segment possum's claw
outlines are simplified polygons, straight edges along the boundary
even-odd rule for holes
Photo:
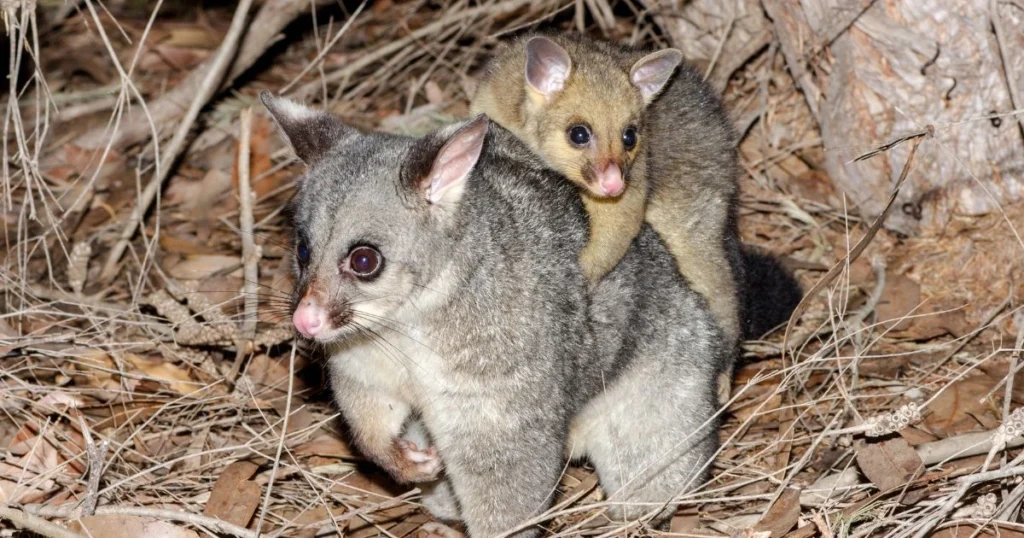
[[[402,438],[398,438],[393,442],[396,453],[395,468],[390,470],[397,480],[409,483],[433,481],[437,479],[443,467],[440,457],[435,448],[431,446],[424,450],[420,449],[415,442]]]
[[[465,538],[465,534],[443,524],[436,522],[427,522],[420,528],[421,536],[423,538]]]

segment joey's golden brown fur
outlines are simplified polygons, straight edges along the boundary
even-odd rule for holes
[[[574,35],[532,36],[507,44],[496,55],[480,84],[470,110],[485,114],[520,137],[551,166],[584,189],[583,199],[591,220],[590,238],[580,260],[592,285],[617,264],[646,220],[659,233],[691,286],[707,300],[730,345],[736,345],[741,334],[739,284],[742,277],[741,257],[735,226],[735,209],[737,172],[735,134],[717,96],[695,71],[681,63],[681,54],[673,49],[653,53]],[[574,127],[584,125],[591,134],[586,145],[574,144]],[[635,145],[628,149],[625,144],[627,127],[635,130]],[[620,170],[625,189],[605,188],[615,184],[615,172]],[[719,393],[727,396],[730,379],[724,379]]]

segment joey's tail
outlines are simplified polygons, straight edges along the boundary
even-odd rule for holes
[[[777,259],[762,253],[747,245],[742,245],[740,254],[743,271],[742,284],[739,290],[742,296],[741,319],[744,339],[758,339],[773,329],[785,324],[802,298],[803,291],[796,280],[782,265]]]

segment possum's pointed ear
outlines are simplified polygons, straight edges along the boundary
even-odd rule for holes
[[[481,153],[490,122],[486,115],[480,115],[457,130],[434,156],[428,172],[421,180],[420,185],[424,192],[428,202],[435,205],[456,203],[461,199],[468,177],[476,165]]]
[[[644,56],[633,65],[630,72],[630,79],[634,86],[640,91],[645,103],[650,103],[661,91],[681,62],[683,57],[679,50],[670,48]]]
[[[276,121],[282,134],[301,161],[308,165],[312,165],[329,152],[334,145],[353,130],[332,114],[297,103],[285,98],[276,97],[266,90],[260,93],[261,100]]]
[[[526,80],[531,89],[548,99],[563,90],[568,79],[572,68],[572,62],[566,50],[550,39],[542,36],[535,36],[526,43],[526,65],[525,72]]]

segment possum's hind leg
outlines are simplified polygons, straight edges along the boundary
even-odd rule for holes
[[[699,408],[690,405],[688,399],[709,400],[713,397],[705,380],[705,387],[688,387],[686,382],[661,383],[641,372],[627,372],[625,378],[620,379],[604,393],[591,401],[573,422],[571,429],[585,444],[587,457],[595,465],[602,487],[611,506],[608,516],[617,521],[630,521],[649,518],[654,526],[670,518],[675,509],[673,501],[686,492],[700,486],[706,478],[717,442],[712,414],[710,401]],[[698,393],[703,389],[707,397],[700,398]]]
[[[504,534],[548,508],[562,469],[562,453],[565,442],[564,422],[535,399],[499,399],[492,393],[478,399],[461,398],[451,402],[437,400],[424,420],[444,460],[446,477],[458,502],[459,511],[471,537],[488,538]],[[535,527],[528,527],[512,534],[518,538],[537,537],[541,532]]]

